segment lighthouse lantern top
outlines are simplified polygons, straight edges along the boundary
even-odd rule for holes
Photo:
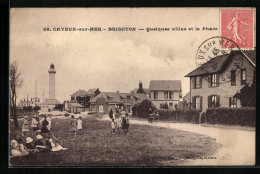
[[[50,65],[50,68],[48,72],[51,73],[56,73],[55,67],[53,63]]]
[[[53,62],[50,66],[51,69],[55,69]]]

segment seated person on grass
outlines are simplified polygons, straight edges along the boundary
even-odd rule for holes
[[[69,148],[64,148],[60,145],[58,139],[52,134],[54,133],[49,133],[47,138],[46,141],[46,146],[48,149],[49,150],[54,152],[55,151],[66,150]]]
[[[34,148],[38,150],[36,151],[46,151],[47,148],[42,141],[42,137],[43,138],[41,135],[37,135],[36,138],[36,140],[34,144]]]
[[[11,156],[21,156],[26,155],[30,152],[28,152],[26,147],[24,146],[22,141],[23,141],[20,135],[15,135],[15,139],[10,142],[11,148]]]
[[[27,149],[29,153],[33,153],[37,152],[37,149],[34,148],[33,143],[32,145],[33,139],[31,137],[27,137],[26,139],[26,143],[25,146]]]

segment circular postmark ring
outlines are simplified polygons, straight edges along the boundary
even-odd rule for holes
[[[244,56],[241,54],[241,50],[237,43],[236,43],[232,40],[228,38],[219,36],[215,36],[208,39],[203,42],[199,47],[196,53],[195,62],[197,67],[201,69],[202,71],[206,71],[202,77],[208,81],[211,83],[213,79],[208,76],[205,78],[205,74],[209,74],[207,75],[214,74],[219,74],[223,67],[223,64],[227,62],[221,62],[224,60],[231,61],[233,65],[232,71],[221,74],[218,78],[214,76],[214,85],[223,83],[227,83],[231,81],[237,79],[231,78],[234,77],[234,75],[231,73],[235,73],[235,76],[239,74],[242,67],[243,63]],[[220,57],[218,56],[224,56],[219,58],[222,60],[219,63],[215,58]],[[231,60],[233,55],[230,54],[237,54],[233,60]],[[206,65],[208,64],[204,64],[208,62],[211,61],[211,64]],[[212,69],[209,72],[208,69]]]

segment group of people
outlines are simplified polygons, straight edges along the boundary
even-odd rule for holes
[[[63,148],[59,143],[59,141],[54,135],[51,131],[51,118],[47,118],[47,115],[43,115],[41,119],[36,115],[31,119],[27,116],[24,117],[24,121],[22,127],[22,134],[16,134],[14,135],[14,139],[10,142],[11,148],[11,156],[23,156],[39,152],[53,151],[67,150],[67,148]],[[32,130],[32,134],[30,136],[30,129]],[[45,142],[44,144],[44,140],[45,138]],[[31,120],[31,125],[30,123]]]
[[[30,125],[30,118],[27,116],[24,117],[23,125],[22,126],[22,135],[25,137],[27,137],[30,132],[30,126],[33,134],[30,136],[34,137],[35,136],[35,132],[41,130],[41,133],[49,133],[51,130],[51,116],[47,117],[47,115],[43,115],[43,116],[40,120],[39,116],[36,115],[31,118],[31,126]]]
[[[69,124],[69,136],[70,138],[73,134],[75,139],[76,139],[76,135],[78,134],[82,134],[82,129],[83,129],[82,125],[83,121],[82,123],[82,119],[81,115],[77,120],[74,116],[75,115],[71,115],[71,118]]]
[[[115,108],[115,112],[114,114],[112,108],[109,112],[109,116],[111,123],[112,132],[113,134],[117,133],[119,134],[121,133],[121,129],[123,130],[123,134],[129,134],[129,129],[130,121],[128,113],[126,113],[124,109],[121,109],[117,107]]]

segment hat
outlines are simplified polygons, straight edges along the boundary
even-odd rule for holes
[[[37,135],[36,138],[38,140],[42,139],[43,137],[41,135]]]
[[[30,143],[34,140],[30,137],[27,137],[26,139],[26,143]]]
[[[29,116],[24,116],[25,119],[29,118],[27,117]]]

